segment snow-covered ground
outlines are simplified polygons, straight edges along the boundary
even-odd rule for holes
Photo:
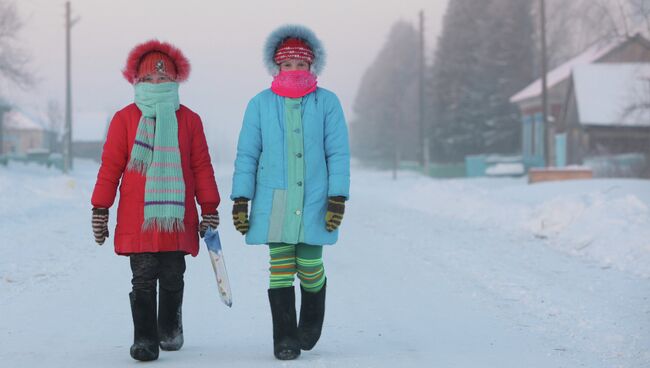
[[[266,297],[268,257],[265,247],[247,247],[229,222],[230,167],[215,168],[223,198],[221,235],[234,295],[232,310],[220,303],[207,252],[188,260],[184,317],[186,344],[180,352],[162,352],[156,365],[180,367],[252,367],[275,366],[318,367],[644,367],[650,366],[650,180],[597,180],[527,185],[523,179],[434,180],[403,171],[395,182],[388,173],[354,167],[352,192],[338,245],[325,250],[325,264],[328,277],[328,304],[323,336],[316,348],[292,362],[278,362],[272,356],[271,321]],[[91,233],[89,200],[98,166],[90,161],[76,161],[76,171],[68,177],[41,167],[12,164],[0,172],[0,367],[112,367],[138,364],[127,354],[133,334],[129,306],[130,274],[127,258],[115,256],[110,245],[95,246]]]

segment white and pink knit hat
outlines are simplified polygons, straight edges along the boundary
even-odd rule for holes
[[[305,61],[311,64],[314,60],[314,54],[313,52],[306,42],[298,38],[286,38],[278,47],[275,53],[274,58],[275,63],[279,64],[287,60],[293,59]]]

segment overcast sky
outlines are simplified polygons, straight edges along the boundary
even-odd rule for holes
[[[73,103],[75,112],[104,112],[110,114],[133,100],[133,90],[120,73],[128,53],[135,44],[153,38],[171,42],[182,49],[192,64],[190,79],[180,87],[181,102],[202,115],[213,156],[231,158],[245,107],[251,97],[270,85],[271,79],[262,65],[261,50],[265,38],[275,27],[287,23],[300,23],[311,27],[324,44],[328,53],[328,64],[319,79],[319,85],[338,93],[349,121],[353,117],[352,108],[361,77],[384,43],[391,25],[398,20],[410,21],[417,25],[417,12],[424,9],[428,52],[430,56],[439,31],[447,0],[404,0],[398,1],[354,0],[212,1],[186,0],[182,1],[122,0],[72,0],[73,15],[81,18],[73,29]],[[18,0],[16,4],[25,24],[20,36],[25,49],[32,57],[31,68],[36,72],[39,82],[33,90],[20,93],[12,89],[13,100],[28,110],[45,109],[48,99],[58,99],[63,107],[64,95],[64,0]]]

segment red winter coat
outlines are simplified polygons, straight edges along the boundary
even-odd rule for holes
[[[186,191],[185,204],[184,232],[174,233],[141,230],[144,219],[145,176],[132,171],[126,171],[142,111],[132,103],[116,113],[111,122],[103,149],[102,160],[91,201],[94,207],[109,208],[114,202],[118,185],[121,177],[119,205],[117,211],[117,224],[114,234],[115,253],[122,255],[147,252],[183,251],[194,256],[198,254],[198,235],[197,230],[199,221],[195,201],[195,197],[200,205],[203,213],[215,213],[220,200],[209,153],[200,117],[182,104],[176,113],[178,124],[178,137],[182,168]]]

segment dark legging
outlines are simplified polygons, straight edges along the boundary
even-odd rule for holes
[[[157,282],[159,279],[161,289],[172,292],[182,290],[184,286],[184,281],[183,276],[186,269],[185,258],[185,252],[175,251],[173,252],[145,253],[137,253],[130,255],[130,264],[132,272],[132,283],[133,291],[155,291]]]

